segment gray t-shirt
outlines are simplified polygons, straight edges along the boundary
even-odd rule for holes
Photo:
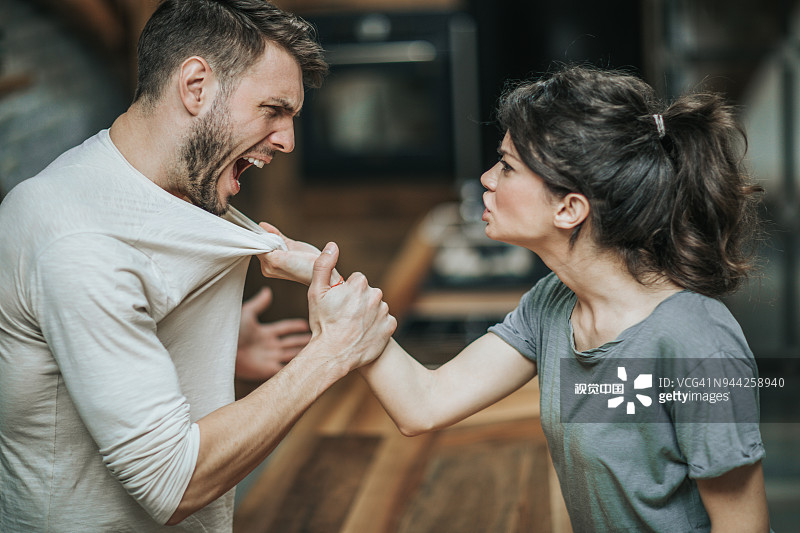
[[[719,401],[709,402],[709,395],[725,394],[717,386],[727,385],[731,379],[757,376],[755,364],[740,327],[725,306],[717,300],[684,290],[667,298],[645,320],[623,331],[615,341],[585,352],[575,350],[570,319],[577,296],[552,273],[531,289],[502,323],[488,329],[537,364],[541,396],[541,420],[575,533],[615,531],[667,531],[671,532],[710,531],[710,523],[694,479],[716,477],[736,467],[757,462],[765,455],[757,423],[758,403],[756,389],[742,387],[726,396],[713,396]],[[681,389],[679,382],[689,397],[666,395]],[[703,360],[716,362],[705,370]],[[728,376],[712,375],[727,372]]]

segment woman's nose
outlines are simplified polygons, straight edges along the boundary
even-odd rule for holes
[[[496,183],[496,179],[493,172],[494,166],[482,174],[480,181],[485,188],[489,190],[494,190]]]

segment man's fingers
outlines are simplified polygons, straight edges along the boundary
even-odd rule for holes
[[[258,293],[244,303],[243,307],[246,311],[255,315],[259,315],[269,307],[273,299],[273,295],[271,289],[268,287],[263,287]]]
[[[285,336],[280,338],[280,344],[283,349],[289,348],[293,348],[299,346],[305,346],[311,339],[312,334],[310,332],[306,333],[299,333]]]
[[[309,323],[306,320],[297,318],[299,319],[286,319],[275,322],[269,325],[271,333],[279,337],[294,334],[302,334],[310,331]]]
[[[284,348],[281,353],[281,356],[277,359],[281,364],[285,364],[289,362],[300,353],[305,345],[301,346],[297,346]]]
[[[314,264],[310,288],[310,292],[315,292],[319,294],[331,287],[331,276],[337,262],[339,252],[338,247],[334,242],[329,242],[325,247],[322,252],[316,260]]]
[[[260,222],[259,225],[260,226],[268,232],[274,234],[284,237],[284,236],[280,230],[274,226],[266,222]]]

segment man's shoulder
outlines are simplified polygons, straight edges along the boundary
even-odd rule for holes
[[[96,174],[102,173],[103,167],[107,169],[109,159],[106,148],[103,144],[101,134],[96,134],[79,145],[68,150],[58,157],[37,174],[18,183],[8,194],[3,202],[6,207],[22,203],[26,211],[35,210],[37,206],[43,206],[44,211],[49,201],[62,202],[68,199],[80,186],[80,180],[74,178],[83,178]]]

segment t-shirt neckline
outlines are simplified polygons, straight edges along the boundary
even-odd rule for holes
[[[575,344],[574,337],[574,330],[571,320],[571,316],[577,303],[577,296],[572,292],[572,302],[566,306],[566,314],[567,330],[570,346],[573,353],[579,360],[589,362],[598,360],[610,352],[618,345],[644,327],[646,323],[650,321],[664,304],[681,294],[692,292],[686,289],[683,289],[668,296],[658,303],[651,313],[640,321],[626,328],[613,340],[605,343],[597,347],[582,351],[578,350]]]
[[[125,157],[114,143],[110,136],[110,128],[105,128],[98,133],[99,140],[106,148],[130,170],[131,174],[161,197],[182,209],[187,209],[196,214],[210,217],[246,230],[257,235],[268,233],[231,206],[225,215],[219,216],[213,214],[192,203],[179,198],[164,189],[133,166]]]

